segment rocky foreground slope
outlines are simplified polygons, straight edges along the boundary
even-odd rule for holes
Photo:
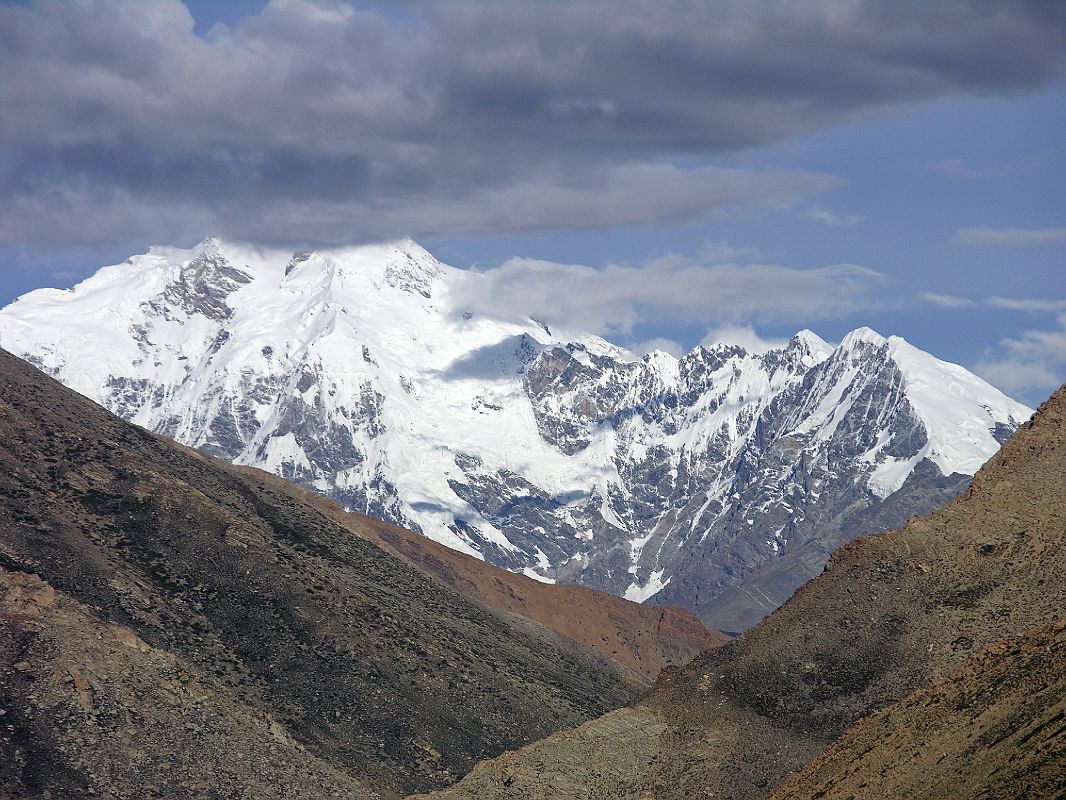
[[[0,311],[0,344],[128,420],[219,457],[265,469],[334,498],[347,507],[403,526],[495,564],[549,581],[575,583],[634,599],[682,605],[716,628],[737,632],[751,626],[821,570],[830,551],[857,535],[891,529],[952,499],[1030,411],[961,367],[938,360],[901,339],[858,328],[833,347],[808,330],[764,353],[725,343],[696,349],[679,359],[660,351],[640,358],[595,336],[556,329],[491,302],[487,274],[448,267],[412,241],[317,252],[264,251],[211,239],[190,250],[160,247],[99,272],[70,291],[37,290]]]
[[[0,351],[0,796],[58,797],[391,797],[452,782],[481,759],[591,718],[633,698],[643,677],[714,636],[703,631],[655,644],[665,630],[643,607],[612,597],[598,614],[615,625],[601,637],[631,646],[629,667],[529,619],[469,598],[359,534],[362,525],[377,524],[303,501],[301,491],[257,470],[235,468],[127,424],[6,352]]]
[[[1066,792],[1066,733],[1062,713],[1062,623],[1066,599],[1066,397],[1063,386],[978,473],[963,497],[888,534],[861,538],[834,553],[825,570],[768,619],[732,643],[664,675],[655,691],[637,704],[477,766],[462,782],[436,795],[443,798],[567,797],[578,798],[757,798],[778,790],[780,797],[1057,797]]]
[[[956,670],[851,728],[809,767],[772,794],[774,800],[817,798],[833,800],[861,797],[933,797],[1002,800],[1061,797],[1066,791],[1066,621],[1062,621],[999,641]]]

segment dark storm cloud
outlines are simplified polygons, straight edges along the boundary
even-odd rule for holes
[[[902,104],[954,93],[1008,93],[1039,85],[1061,74],[1066,58],[1066,6],[1057,3],[637,2],[409,4],[388,15],[337,4],[277,2],[230,29],[219,26],[200,38],[187,9],[175,0],[83,1],[0,6],[0,246],[91,243],[138,236],[167,241],[213,232],[262,241],[336,243],[376,236],[553,227],[581,227],[693,218],[733,206],[786,207],[837,184],[831,176],[806,172],[692,167],[728,150],[763,144]]]

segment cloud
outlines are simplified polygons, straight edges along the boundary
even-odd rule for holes
[[[709,331],[701,342],[703,346],[710,346],[715,344],[738,345],[751,353],[764,353],[774,349],[779,349],[787,345],[788,339],[765,339],[757,334],[751,324],[747,325],[725,325],[717,327]]]
[[[1034,329],[1023,331],[1020,336],[1002,339],[990,353],[973,368],[977,373],[1004,391],[1021,393],[1035,391],[1042,395],[1048,394],[1066,379],[1066,313],[1061,313],[1056,317],[1057,327],[1050,329]]]
[[[958,229],[950,243],[954,245],[988,245],[1014,247],[1061,243],[1066,243],[1066,227],[1034,229],[971,227]]]
[[[1066,300],[1060,299],[1008,298],[995,296],[990,298],[986,301],[988,306],[1012,310],[1039,312],[1052,312],[1066,310]]]
[[[782,209],[795,205],[804,195],[833,189],[840,181],[828,175],[800,171],[727,169],[709,166],[685,169],[669,164],[633,164],[530,177],[522,183],[464,191],[462,196],[447,198],[432,193],[385,201],[382,195],[323,198],[309,194],[294,199],[281,189],[263,187],[261,195],[249,200],[223,190],[206,192],[202,203],[194,196],[142,200],[129,190],[103,186],[44,199],[20,197],[9,198],[0,219],[0,247],[17,245],[25,239],[81,245],[140,235],[158,243],[200,239],[205,232],[223,233],[231,239],[273,245],[345,245],[368,239],[403,237],[409,234],[499,232],[546,229],[569,229],[688,220],[738,207]]]
[[[1024,298],[1009,298],[998,296],[993,296],[980,301],[951,295],[926,292],[918,296],[924,301],[945,308],[961,308],[986,307],[1028,312],[1056,312],[1066,310],[1066,299]]]
[[[1006,359],[992,359],[981,361],[974,365],[974,372],[1005,393],[1019,395],[1032,393],[1049,394],[1060,384],[1060,379],[1065,374],[1061,370],[1057,373],[1048,365],[1044,363]]]
[[[950,178],[963,179],[970,179],[1007,176],[1016,174],[1017,170],[1011,165],[999,168],[976,168],[969,166],[964,160],[951,158],[935,161],[929,166],[933,171]]]
[[[1011,352],[1020,357],[1037,358],[1066,363],[1066,313],[1057,316],[1058,328],[1053,330],[1025,330],[1019,338],[1010,338],[1003,340],[1002,344],[1008,348]]]
[[[669,338],[658,337],[631,345],[628,349],[640,356],[653,352],[660,351],[668,353],[673,356],[679,358],[685,354],[685,348],[678,342]]]
[[[1011,93],[1053,81],[1066,67],[1066,12],[1061,4],[1016,2],[899,4],[814,0],[810,3],[587,0],[573,3],[409,3],[386,14],[340,3],[275,1],[258,13],[199,37],[187,8],[174,0],[84,0],[69,2],[0,3],[0,247],[191,239],[210,231],[235,238],[326,244],[397,235],[611,225],[691,219],[737,206],[798,209],[837,184],[820,173],[717,169],[705,165],[729,151],[767,144],[910,103],[961,93]]]
[[[707,264],[714,264],[744,262],[751,262],[761,258],[761,252],[757,247],[732,245],[726,242],[706,242],[698,249],[697,260]]]
[[[497,268],[471,274],[463,289],[465,307],[482,313],[533,317],[556,327],[574,327],[604,335],[629,335],[638,323],[737,325],[761,320],[798,321],[837,316],[876,304],[875,291],[884,279],[879,273],[858,265],[837,265],[804,270],[769,264],[710,264],[679,256],[668,256],[637,266],[611,264],[601,269],[587,266],[514,257]]]
[[[956,308],[971,307],[976,303],[972,300],[951,295],[926,292],[919,295],[923,301],[945,308]]]
[[[805,212],[805,216],[809,219],[832,227],[853,226],[859,222],[860,218],[854,215],[846,214],[839,214],[831,212],[817,206],[812,206]]]

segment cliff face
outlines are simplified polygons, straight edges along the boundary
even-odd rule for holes
[[[961,498],[890,533],[859,539],[834,553],[824,572],[760,625],[725,647],[708,652],[685,667],[665,673],[655,691],[639,704],[480,765],[442,797],[534,796],[550,785],[560,797],[762,797],[807,765],[858,720],[892,705],[880,722],[920,717],[934,729],[945,730],[954,711],[894,704],[932,683],[932,693],[957,683],[956,696],[966,698],[967,680],[978,686],[983,663],[1012,677],[991,702],[996,711],[973,725],[987,747],[1000,747],[989,759],[1026,758],[1042,776],[1054,775],[1064,758],[1062,733],[1039,726],[1046,717],[1054,719],[1061,673],[1044,658],[1026,659],[1038,639],[1058,652],[1057,622],[1066,604],[1061,568],[1066,552],[1066,387],[1062,388],[984,466]],[[861,727],[789,791],[799,796],[848,774],[843,753],[872,728]],[[961,748],[956,740],[943,767],[943,786],[967,787],[965,775],[976,764],[978,783],[987,772],[980,746]],[[877,748],[859,771],[895,765],[884,748],[888,733],[875,735]],[[1032,695],[1031,715],[1008,713],[1010,698],[1019,691]],[[986,726],[1000,714],[1005,738],[997,744]],[[897,784],[884,777],[879,785],[905,787],[908,780],[903,772]],[[1027,749],[1038,738],[1044,749],[1035,754]],[[1004,640],[986,655],[979,651]]]

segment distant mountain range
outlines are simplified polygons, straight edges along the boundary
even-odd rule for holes
[[[578,583],[640,601],[682,604],[717,629],[743,631],[776,607],[821,569],[833,548],[859,535],[889,529],[954,497],[1031,411],[957,365],[937,360],[900,339],[859,328],[834,346],[803,330],[782,347],[758,354],[730,344],[698,348],[679,359],[659,351],[640,358],[599,338],[466,305],[481,274],[447,267],[411,240],[342,250],[292,253],[266,252],[211,239],[190,250],[158,248],[102,270],[70,291],[37,290],[0,311],[0,345],[126,419],[237,464],[258,466],[334,498],[346,507],[416,530],[439,542],[539,580]]]

